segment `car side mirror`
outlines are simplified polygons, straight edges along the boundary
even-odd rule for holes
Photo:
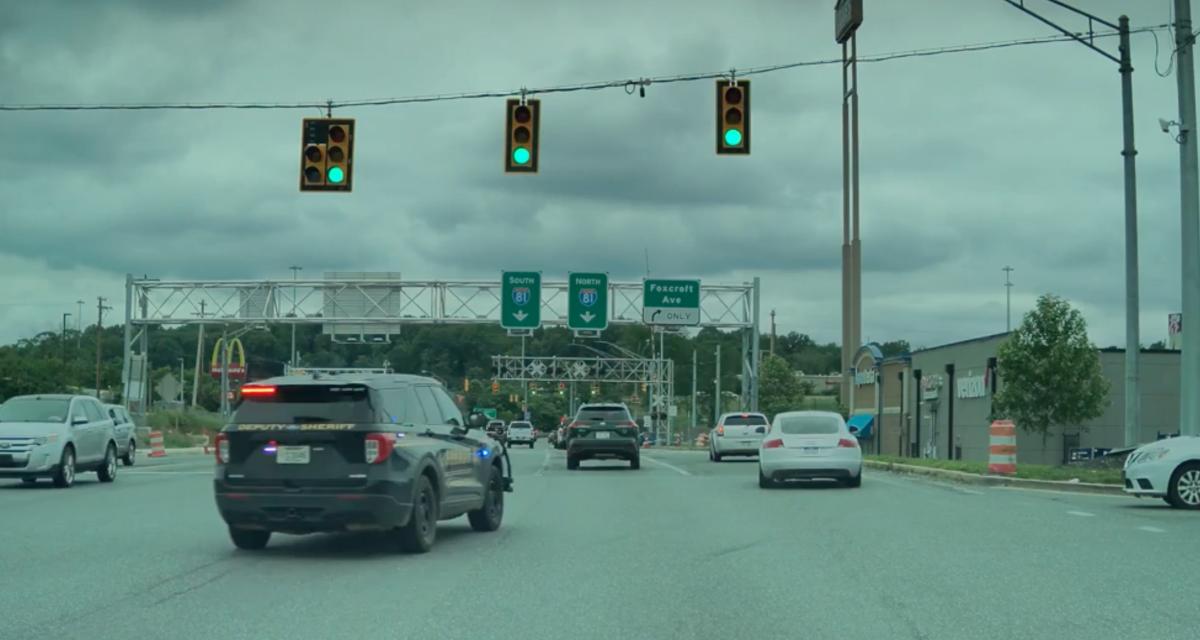
[[[82,417],[76,416],[71,421],[72,426],[76,426],[85,425],[88,423],[88,419],[86,417]]]
[[[486,415],[480,412],[471,412],[466,419],[468,425],[472,428],[483,428],[487,425],[488,419]]]

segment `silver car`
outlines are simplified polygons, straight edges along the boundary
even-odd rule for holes
[[[96,471],[101,482],[111,482],[116,478],[118,451],[114,423],[98,400],[89,396],[45,394],[12,397],[0,405],[0,478],[19,478],[27,484],[35,484],[38,478],[51,478],[55,486],[63,488],[73,486],[78,471]]]
[[[135,465],[137,448],[136,437],[136,425],[125,407],[120,405],[105,405],[109,415],[114,421],[115,436],[118,449],[118,455],[125,466],[131,466]]]
[[[736,412],[721,415],[709,438],[709,459],[715,462],[720,462],[724,456],[740,455],[745,456],[754,456],[759,454],[759,446],[768,429],[769,422],[764,414],[755,412]]]

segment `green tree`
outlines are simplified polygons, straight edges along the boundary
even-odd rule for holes
[[[1055,426],[1078,426],[1102,414],[1107,405],[1108,381],[1103,377],[1096,347],[1088,339],[1086,323],[1081,313],[1062,298],[1047,294],[1040,297],[1035,309],[1026,314],[1021,324],[1000,348],[998,354],[998,367],[1003,385],[994,398],[993,413],[998,417],[1010,418],[1022,430],[1042,434],[1043,444],[1051,428]]]
[[[770,417],[784,411],[800,409],[804,396],[802,385],[785,359],[777,355],[763,358],[759,378],[759,408]]]

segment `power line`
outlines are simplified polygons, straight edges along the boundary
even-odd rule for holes
[[[0,111],[100,111],[123,110],[219,110],[323,109],[382,106],[461,100],[485,99],[622,88],[629,92],[655,84],[667,84],[764,74],[805,67],[842,64],[841,58],[829,58],[738,69],[631,79],[623,79],[543,87],[441,94],[369,99],[292,102],[163,103],[97,104],[0,104]],[[1118,36],[1117,30],[1084,34],[1044,36],[1012,40],[938,47],[886,53],[859,57],[861,63],[877,63],[909,58],[926,57],[1070,41],[1083,36],[1098,38]],[[1171,26],[1163,24],[1130,30],[1130,33],[1154,32]]]

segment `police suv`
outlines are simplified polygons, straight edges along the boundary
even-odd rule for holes
[[[483,431],[485,416],[472,413],[469,425],[443,386],[434,379],[411,375],[323,375],[276,377],[244,386],[232,421],[216,437],[215,497],[219,513],[228,526],[233,544],[242,549],[265,548],[273,532],[293,534],[372,530],[386,532],[400,549],[419,553],[428,551],[435,542],[437,522],[466,515],[475,531],[494,531],[502,525],[505,492],[512,491],[512,476],[505,449]]]

